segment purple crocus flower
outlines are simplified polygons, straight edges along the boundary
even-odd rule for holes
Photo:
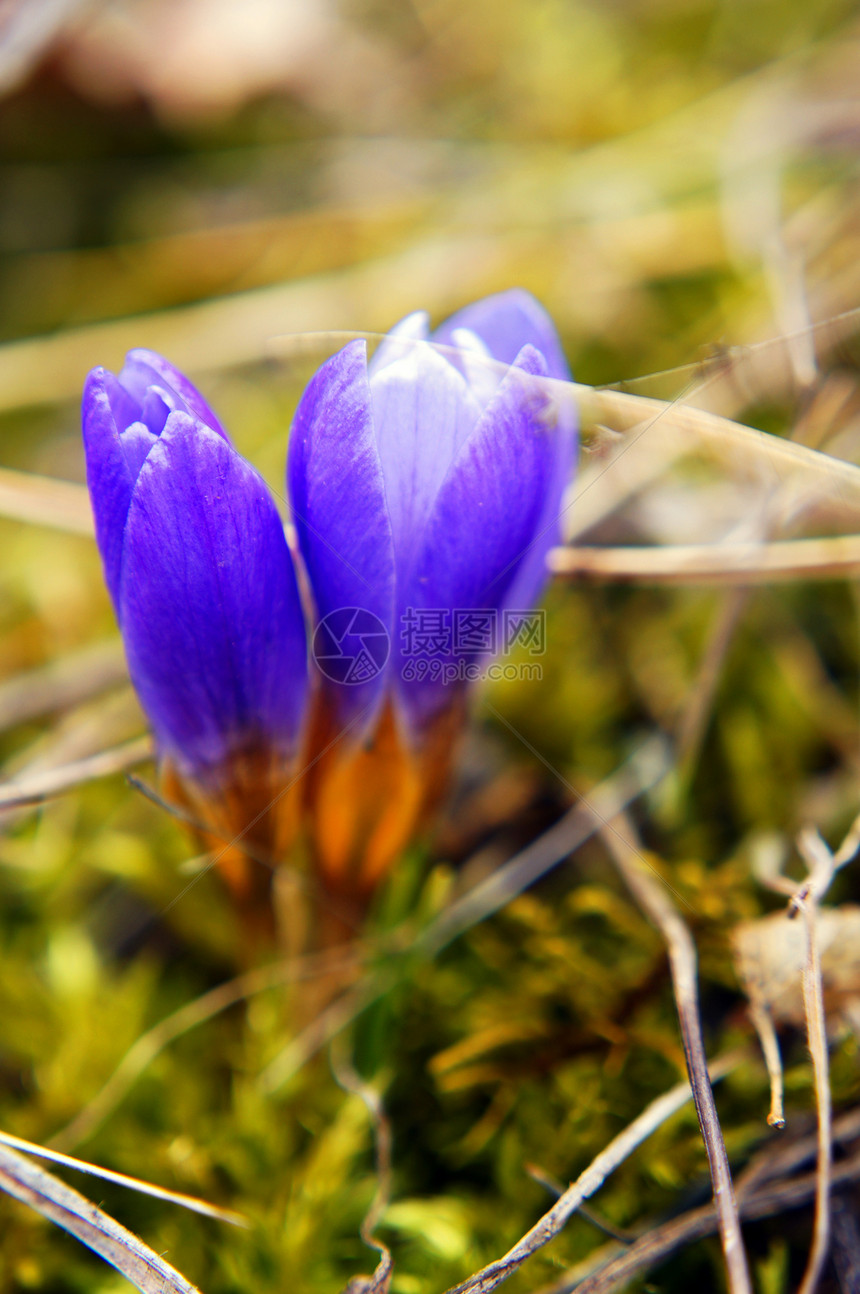
[[[118,377],[99,367],[86,378],[82,411],[88,482],[106,580],[123,636],[131,678],[154,731],[160,760],[195,811],[229,838],[247,826],[287,784],[287,773],[298,751],[306,704],[306,636],[294,569],[276,506],[263,480],[232,446],[221,424],[195,387],[161,356],[146,350],[133,350]],[[252,834],[257,848],[280,848],[282,834],[274,809]]]
[[[576,440],[571,404],[554,400],[548,379],[570,379],[556,331],[543,308],[526,291],[514,290],[488,298],[457,313],[431,336],[425,314],[410,315],[391,332],[368,366],[364,341],[353,341],[323,365],[306,389],[296,414],[289,451],[288,486],[293,515],[316,607],[315,655],[323,668],[321,736],[335,741],[336,754],[321,760],[315,776],[316,844],[322,870],[341,891],[368,889],[402,846],[442,784],[467,687],[468,668],[488,649],[456,638],[455,616],[473,612],[498,624],[506,610],[532,608],[545,583],[545,555],[559,537],[562,495],[571,473]],[[423,668],[415,670],[408,634],[416,623],[438,630],[423,642]]]

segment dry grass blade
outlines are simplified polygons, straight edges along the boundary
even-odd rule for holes
[[[34,1165],[24,1156],[11,1149],[0,1146],[0,1188],[71,1234],[113,1266],[143,1294],[198,1294],[198,1290],[167,1262],[102,1210],[57,1178]]]
[[[619,435],[615,451],[593,463],[577,482],[569,502],[568,535],[596,524],[623,498],[640,488],[640,471],[646,482],[681,458],[695,453],[722,467],[732,479],[748,479],[768,488],[767,515],[762,517],[762,525],[813,518],[817,507],[830,525],[854,529],[860,498],[860,469],[850,463],[678,401],[668,402],[611,390],[555,382],[551,384],[559,405],[572,400],[577,404],[583,429],[612,427]],[[632,485],[623,487],[618,498],[610,487],[604,500],[595,488],[606,480],[609,484],[620,466],[622,483],[626,474],[632,474]]]
[[[335,322],[341,328],[366,328],[369,323],[386,327],[391,319],[408,313],[418,300],[434,313],[443,311],[453,301],[452,284],[465,299],[484,296],[498,267],[499,253],[481,234],[441,236],[387,256],[343,270],[202,301],[198,304],[69,329],[51,336],[13,341],[0,346],[0,411],[73,398],[79,394],[82,376],[100,356],[116,356],[143,344],[169,356],[181,370],[198,373],[260,360],[268,354],[271,339],[285,332],[329,329]]]
[[[667,946],[685,1054],[701,1130],[708,1158],[730,1291],[734,1294],[751,1294],[752,1289],[727,1154],[709,1080],[698,1005],[696,953],[692,938],[664,889],[645,868],[642,849],[628,820],[619,816],[613,824],[604,824],[601,834],[625,882],[643,909],[659,928]]]
[[[531,1230],[506,1254],[451,1290],[446,1294],[486,1294],[509,1277],[529,1258],[558,1234],[580,1205],[600,1188],[611,1173],[651,1134],[692,1098],[690,1084],[682,1083],[655,1100],[631,1124],[615,1137]],[[715,1061],[713,1068],[715,1078],[722,1076],[739,1063],[740,1055],[735,1053]]]
[[[85,783],[123,771],[151,759],[154,753],[150,736],[142,736],[106,751],[60,766],[30,774],[0,785],[0,811],[10,810],[39,803],[53,796],[59,795]]]
[[[552,549],[548,556],[549,569],[556,575],[592,580],[680,585],[689,584],[747,585],[806,579],[829,579],[852,578],[860,574],[860,534],[833,537],[736,544],[732,543],[623,547],[577,547]]]
[[[683,1215],[643,1235],[622,1253],[608,1261],[595,1272],[581,1279],[567,1280],[545,1287],[538,1294],[610,1294],[657,1265],[688,1244],[714,1234],[718,1229],[717,1213],[713,1205],[707,1205]],[[797,1179],[765,1186],[739,1199],[740,1214],[745,1222],[782,1214],[785,1210],[804,1206],[814,1197],[816,1190],[816,1175],[811,1173]],[[840,1165],[833,1176],[838,1185],[854,1184],[860,1177],[860,1155],[855,1155]]]
[[[38,1158],[43,1158],[53,1162],[151,1196],[232,1225],[249,1226],[247,1220],[237,1213],[211,1204],[204,1200],[166,1189],[145,1181],[89,1163],[0,1131],[0,1144]]]
[[[832,522],[851,526],[860,500],[860,468],[808,447],[767,434],[690,405],[553,380],[546,385],[559,405],[576,402],[584,429],[614,427],[621,437],[614,454],[583,471],[566,509],[576,504],[574,519],[567,526],[569,534],[596,524],[622,501],[687,453],[704,453],[733,474],[780,484],[768,506],[781,515],[795,516],[823,503]],[[135,320],[96,326],[56,338],[15,343],[0,350],[0,408],[4,407],[4,360],[10,360],[16,380],[20,379],[22,358],[32,350],[40,362],[39,398],[66,396],[75,390],[92,354],[118,342],[126,348],[140,343],[142,324]],[[84,486],[0,468],[0,514],[89,536],[93,533],[92,518]],[[159,316],[157,346],[179,360],[181,368],[213,367],[212,348],[198,349],[201,328],[178,329],[175,315],[189,314],[218,340],[226,322],[241,305],[235,297]],[[556,552],[552,559],[556,572],[604,578],[652,578],[651,567],[640,574],[634,549],[628,559],[634,568],[627,576],[623,558],[617,568],[598,551],[585,549],[568,558]],[[671,561],[654,557],[657,578],[670,580],[679,562],[697,564],[696,579],[726,580],[725,564],[709,568],[714,556],[694,547],[689,554],[679,548]],[[725,561],[739,566],[748,579],[794,578],[793,568],[783,575],[779,560],[756,576],[758,546],[742,547]],[[59,390],[45,393],[43,351],[64,347],[60,372],[68,372]],[[220,357],[224,364],[257,359],[269,349],[272,330],[251,339],[250,350]],[[851,546],[834,550],[831,560],[835,574],[853,573],[860,558]],[[312,286],[301,284],[264,290],[275,297],[314,295]],[[293,339],[279,339],[281,351],[289,340],[296,355],[307,349],[307,338],[299,334]],[[808,552],[796,555],[802,572],[821,561]],[[10,407],[28,402],[27,396],[5,392]],[[351,271],[360,277],[384,272],[375,266]],[[381,334],[351,330],[348,335],[377,339]],[[319,333],[318,347],[325,337],[342,339],[347,333]],[[187,354],[189,338],[195,338],[193,353]],[[266,308],[261,318],[273,323]],[[321,302],[328,298],[320,284]],[[598,481],[604,488],[592,493]]]
[[[95,533],[87,489],[75,483],[0,467],[0,516],[90,537]]]
[[[121,642],[117,639],[94,644],[45,665],[10,678],[0,684],[0,731],[55,711],[64,710],[125,681],[128,675]]]
[[[717,1231],[717,1214],[712,1204],[689,1212],[643,1234],[617,1257],[613,1250],[609,1259],[595,1268],[592,1260],[584,1277],[580,1271],[550,1286],[543,1287],[537,1294],[569,1294],[574,1290],[588,1294],[607,1294],[657,1265],[679,1249]],[[788,1145],[769,1142],[763,1151],[754,1157],[738,1181],[738,1204],[744,1220],[776,1215],[787,1208],[804,1206],[813,1198],[816,1188],[815,1176],[810,1174],[798,1179],[786,1180],[793,1171],[815,1156],[817,1144],[816,1137],[803,1137]],[[854,1110],[838,1120],[834,1128],[834,1140],[844,1143],[855,1140],[860,1130],[860,1111]],[[839,1184],[856,1180],[860,1169],[860,1157],[854,1155],[837,1169],[836,1179]]]

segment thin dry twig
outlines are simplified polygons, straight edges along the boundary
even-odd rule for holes
[[[761,1045],[769,1080],[771,1099],[771,1103],[767,1118],[768,1125],[780,1131],[785,1125],[783,1072],[779,1045],[772,1017],[764,1006],[756,1001],[750,1000],[749,1009],[750,1020],[755,1029]]]
[[[751,1294],[752,1290],[728,1158],[708,1076],[698,1003],[696,950],[691,936],[665,889],[643,867],[643,852],[629,820],[620,815],[609,826],[603,825],[601,834],[625,882],[644,910],[658,926],[666,942],[684,1047],[697,1113],[708,1158],[730,1291],[734,1294]]]
[[[86,1198],[12,1149],[0,1145],[0,1188],[71,1234],[114,1267],[144,1294],[199,1294],[198,1290],[175,1269],[134,1235]]]
[[[807,827],[800,833],[797,842],[798,851],[807,868],[807,878],[799,884],[777,871],[781,860],[777,855],[763,857],[758,876],[768,887],[789,897],[788,917],[802,916],[806,937],[806,958],[802,983],[808,1043],[812,1062],[818,1120],[818,1144],[813,1241],[799,1294],[814,1294],[828,1254],[830,1227],[830,1195],[832,1180],[832,1103],[829,1080],[829,1067],[817,909],[837,870],[853,859],[860,845],[860,818],[859,814],[837,853],[832,853],[816,830]]]
[[[362,1080],[348,1059],[339,1039],[334,1038],[330,1050],[332,1070],[339,1085],[362,1100],[369,1113],[373,1127],[377,1186],[372,1202],[360,1226],[360,1235],[365,1244],[379,1253],[380,1257],[372,1276],[355,1276],[348,1282],[343,1294],[388,1294],[393,1272],[393,1263],[390,1249],[373,1234],[390,1200],[392,1165],[392,1132],[380,1095],[376,1090]]]
[[[814,897],[798,898],[792,901],[804,920],[807,945],[807,961],[803,981],[803,992],[809,1050],[812,1060],[818,1118],[818,1159],[813,1240],[806,1270],[798,1294],[814,1294],[828,1254],[830,1234],[830,1195],[832,1176],[832,1104],[829,1080],[829,1067],[819,940],[817,936],[817,904]]]
[[[595,1210],[582,1203],[577,1211],[579,1215],[609,1237],[623,1244],[628,1244],[638,1238],[636,1234],[629,1232],[625,1232],[612,1225]],[[535,1164],[524,1164],[525,1171],[532,1179],[547,1190],[557,1199],[562,1196],[567,1188],[559,1181]]]
[[[786,1143],[782,1138],[766,1140],[760,1150],[752,1156],[739,1178],[738,1185],[739,1198],[758,1188],[762,1183],[786,1176],[815,1158],[818,1148],[818,1130],[812,1135],[804,1135]],[[846,1144],[860,1138],[860,1108],[854,1107],[841,1114],[833,1125],[833,1144]]]

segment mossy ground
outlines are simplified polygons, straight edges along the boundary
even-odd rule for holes
[[[77,481],[84,479],[74,394],[90,365],[119,366],[126,345],[153,345],[190,368],[244,451],[280,491],[287,430],[300,387],[335,340],[259,342],[275,332],[386,328],[407,310],[427,306],[437,320],[468,299],[518,283],[540,295],[559,324],[577,380],[686,399],[753,346],[791,331],[799,300],[814,324],[857,306],[858,201],[850,106],[858,63],[855,7],[840,0],[586,4],[578,0],[387,4],[345,6],[331,25],[332,63],[345,69],[336,87],[319,59],[285,86],[206,113],[137,85],[112,102],[72,76],[68,41],[0,109],[0,465]],[[732,926],[777,906],[754,880],[750,859],[762,831],[790,838],[808,820],[837,843],[858,810],[858,605],[852,584],[806,582],[751,590],[553,585],[542,680],[493,684],[478,701],[454,801],[435,840],[416,845],[380,897],[366,931],[375,967],[397,967],[389,987],[344,1034],[359,1072],[381,1092],[394,1139],[391,1203],[379,1231],[395,1253],[394,1294],[434,1294],[505,1251],[552,1202],[527,1165],[566,1182],[685,1070],[665,950],[595,841],[429,962],[398,952],[394,931],[431,920],[461,883],[512,855],[625,758],[654,727],[677,734],[702,683],[702,662],[737,602],[697,741],[677,779],[635,810],[645,847],[681,902],[700,951],[704,1031],[712,1054],[753,1039],[729,950]],[[217,876],[187,871],[192,845],[179,824],[115,776],[7,819],[0,837],[0,1128],[44,1143],[88,1105],[142,1032],[246,966],[235,922]],[[358,1235],[376,1185],[372,1126],[361,1100],[338,1087],[325,1049],[273,1094],[257,1081],[306,1015],[307,988],[272,988],[188,1031],[161,1051],[77,1153],[89,1160],[245,1212],[252,1226],[240,1231],[103,1183],[75,1182],[209,1294],[335,1291],[375,1262]],[[0,521],[0,678],[11,679],[117,634],[91,540],[6,518]],[[765,346],[752,381],[731,388],[730,415],[785,436],[805,418],[806,439],[856,460],[858,349],[851,327],[819,330],[819,369],[805,390]],[[634,1230],[707,1198],[707,1163],[693,1112],[674,1116],[613,1175],[595,1205],[613,1226]],[[106,1294],[126,1286],[108,1267],[22,1205],[0,1200],[0,1291]],[[143,721],[122,682],[0,730],[0,750],[9,774],[41,757],[62,764],[142,732]],[[688,542],[718,534],[727,497],[700,468],[617,509],[591,537],[612,544],[665,533]],[[729,1152],[738,1166],[768,1141],[766,1076],[755,1047],[717,1092]],[[792,1289],[805,1260],[808,1212],[751,1227],[752,1264],[765,1294]],[[606,1240],[580,1217],[511,1281],[512,1294],[552,1283]],[[710,1240],[679,1254],[641,1288],[722,1290],[720,1249]],[[789,1126],[805,1128],[815,1102],[804,1040],[784,1034]],[[836,1108],[858,1101],[857,1039],[843,1032],[831,1060]],[[760,180],[769,165],[780,203],[770,230]],[[831,899],[858,900],[857,874],[846,869]],[[171,310],[220,301],[218,317]],[[359,35],[354,65],[341,53]]]

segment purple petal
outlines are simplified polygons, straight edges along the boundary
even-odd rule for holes
[[[376,440],[383,472],[399,583],[408,580],[423,539],[424,530],[441,485],[451,465],[480,418],[480,406],[460,373],[430,346],[415,345],[411,352],[373,375],[370,384]]]
[[[154,441],[140,424],[122,436],[123,424],[118,425],[115,413],[116,405],[124,412],[124,393],[120,393],[116,379],[102,368],[96,368],[86,378],[82,403],[82,422],[89,492],[94,515],[97,542],[102,558],[107,586],[118,615],[121,554],[124,530],[133,488],[143,459]]]
[[[368,366],[368,372],[371,377],[388,364],[408,354],[416,341],[427,341],[429,336],[429,317],[426,311],[416,311],[405,317],[393,327],[379,344]]]
[[[147,427],[153,435],[158,436],[163,429],[169,415],[174,410],[178,411],[175,401],[170,401],[170,397],[167,392],[160,388],[152,386],[147,389],[143,402],[140,417],[141,423]]]
[[[158,353],[141,347],[129,351],[119,381],[143,405],[147,389],[151,386],[166,388],[168,395],[172,394],[179,398],[179,403],[172,402],[172,407],[178,411],[190,412],[229,443],[229,438],[222,425],[206,401],[197,389],[183,373]]]
[[[548,581],[546,558],[549,550],[562,542],[562,524],[565,513],[573,500],[565,500],[565,492],[573,478],[576,460],[577,432],[573,405],[569,404],[560,409],[549,407],[548,418],[556,421],[556,433],[547,471],[543,507],[530,544],[519,555],[513,573],[513,578],[504,598],[504,607],[527,610],[538,602]]]
[[[131,677],[161,746],[185,773],[203,778],[239,749],[262,741],[288,754],[296,749],[306,699],[307,679],[305,633],[298,591],[280,516],[262,479],[220,436],[186,413],[172,413],[141,471],[131,499],[122,554],[120,615]]]
[[[432,340],[446,345],[456,344],[451,335],[458,329],[469,329],[483,341],[495,359],[511,364],[524,345],[532,345],[545,357],[549,377],[570,381],[570,372],[555,328],[549,315],[534,297],[523,289],[516,288],[486,298],[462,309],[440,326],[433,335]]]
[[[121,430],[129,426],[140,418],[142,409],[141,402],[132,396],[112,372],[101,369],[97,370],[103,375],[105,389],[110,403],[110,407],[117,426]]]
[[[326,362],[312,379],[299,404],[291,432],[288,460],[288,490],[300,547],[314,596],[318,624],[330,616],[335,641],[347,655],[358,644],[342,638],[357,622],[342,625],[336,614],[346,609],[360,609],[376,619],[387,636],[392,632],[395,579],[392,537],[380,459],[374,435],[364,341],[354,341]],[[358,719],[357,726],[363,730],[369,725],[382,699],[386,679],[385,672],[368,670],[364,681],[339,685],[326,670],[341,720],[347,722]],[[329,649],[320,639],[317,645],[321,654]]]
[[[520,573],[528,563],[534,597],[534,568],[542,564],[546,550],[554,540],[562,480],[561,465],[570,451],[559,448],[559,432],[552,399],[542,380],[548,373],[543,357],[531,347],[525,347],[507,374],[474,431],[461,450],[440,491],[426,530],[424,546],[412,578],[398,599],[401,619],[408,609],[499,610],[509,605],[511,590],[520,593]],[[399,685],[401,701],[409,727],[416,728],[451,698],[443,682],[426,681]],[[461,660],[473,659],[476,653],[460,652]],[[398,676],[404,663],[397,664]]]
[[[509,366],[506,362],[494,358],[482,340],[469,329],[457,328],[452,330],[451,341],[457,349],[456,355],[445,354],[447,359],[463,374],[468,385],[483,409],[495,393]]]

